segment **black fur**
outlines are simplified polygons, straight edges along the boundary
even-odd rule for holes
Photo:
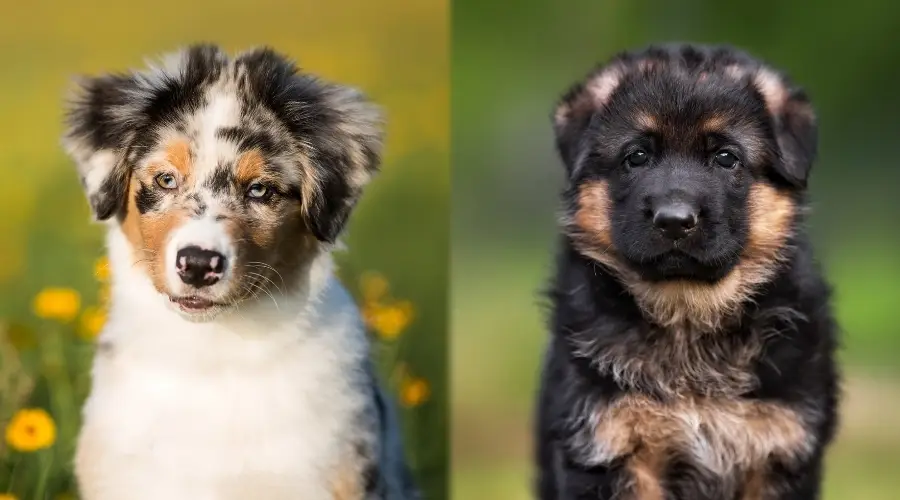
[[[379,112],[361,94],[350,88],[326,83],[300,70],[291,60],[267,48],[253,50],[231,59],[215,45],[198,43],[177,54],[181,59],[176,69],[167,68],[85,79],[80,86],[80,92],[70,105],[65,143],[79,163],[83,182],[97,166],[88,161],[92,154],[106,151],[116,156],[116,167],[101,167],[108,170],[101,187],[86,186],[94,215],[101,220],[110,218],[122,209],[130,172],[149,154],[158,149],[162,134],[173,129],[190,136],[189,122],[193,114],[207,103],[207,89],[224,80],[235,82],[241,103],[241,125],[215,131],[217,137],[236,143],[241,152],[256,147],[268,158],[293,156],[294,167],[316,189],[304,191],[298,186],[283,186],[285,194],[311,193],[311,200],[302,200],[311,208],[306,225],[323,242],[333,242],[342,230],[369,176],[378,169],[381,137]]]
[[[667,45],[621,54],[592,74],[588,81],[615,67],[622,77],[607,101],[599,104],[584,98],[590,82],[577,84],[563,97],[556,121],[557,145],[568,175],[562,203],[570,221],[579,209],[578,189],[593,182],[605,182],[609,191],[612,248],[596,250],[614,252],[625,273],[587,255],[565,223],[554,278],[549,293],[551,309],[549,340],[537,406],[536,453],[538,498],[551,500],[627,498],[627,455],[598,463],[575,444],[593,440],[591,413],[627,395],[641,394],[663,405],[685,397],[772,403],[804,414],[812,450],[796,461],[769,460],[765,480],[771,499],[818,499],[823,456],[837,425],[839,375],[834,360],[838,332],[830,306],[831,292],[816,263],[804,225],[805,189],[816,148],[816,126],[807,97],[782,75],[777,75],[790,97],[774,114],[752,79],[758,70],[772,71],[744,53],[728,47]],[[652,285],[676,280],[716,284],[742,262],[749,237],[748,195],[754,184],[772,186],[796,205],[796,213],[782,231],[785,236],[773,274],[715,331],[691,336],[692,350],[715,367],[746,377],[747,385],[724,378],[711,385],[700,384],[703,373],[667,386],[658,376],[679,377],[677,360],[666,360],[626,380],[598,364],[599,359],[616,351],[622,362],[646,359],[672,339],[674,329],[661,326],[643,309],[625,281],[636,278]],[[660,477],[667,500],[739,499],[745,487],[738,478],[715,475],[682,453],[674,453]],[[697,228],[677,244],[660,236],[649,219],[657,204],[673,198],[682,199],[701,215]],[[724,135],[706,135],[698,126],[715,115],[727,121]],[[740,349],[757,344],[761,347],[744,372],[734,368]],[[736,153],[740,163],[732,170],[714,163],[714,155],[724,149]],[[645,135],[638,124],[641,112],[653,116],[659,132]],[[639,166],[628,165],[627,157],[638,148],[650,153],[649,161]],[[724,74],[735,65],[743,70],[738,76]]]

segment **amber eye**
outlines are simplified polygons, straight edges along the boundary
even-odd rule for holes
[[[269,187],[259,182],[255,182],[248,187],[246,194],[248,198],[259,200],[263,200],[271,196],[272,191]]]
[[[733,168],[738,165],[739,161],[736,155],[730,152],[726,151],[720,151],[715,154],[714,160],[718,165],[728,169]]]
[[[158,186],[164,189],[170,190],[178,187],[177,181],[173,174],[163,173],[155,176],[155,181]]]
[[[646,151],[642,150],[637,150],[627,156],[625,160],[628,165],[634,167],[645,165],[649,159],[649,155]]]

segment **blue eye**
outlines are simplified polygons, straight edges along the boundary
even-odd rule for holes
[[[718,165],[728,169],[733,168],[740,162],[737,156],[730,152],[726,151],[720,151],[715,154],[714,160]]]
[[[269,187],[259,182],[255,182],[248,187],[246,194],[249,198],[258,200],[267,198],[271,195],[272,191]]]
[[[177,181],[174,175],[166,173],[162,173],[155,177],[155,181],[158,186],[164,189],[170,190],[178,187]]]

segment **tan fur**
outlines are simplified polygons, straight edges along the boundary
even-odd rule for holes
[[[748,472],[745,477],[743,489],[740,500],[765,500],[767,497],[767,491],[765,477],[765,473],[762,468],[757,467]]]
[[[627,460],[630,483],[629,488],[631,496],[636,500],[665,500],[665,490],[661,480],[665,463],[665,456],[662,450],[647,448],[641,448]]]
[[[748,342],[737,344],[729,344],[726,339],[716,338],[706,339],[698,338],[696,332],[682,329],[670,329],[653,332],[654,342],[625,342],[606,346],[602,352],[591,352],[591,345],[583,346],[581,354],[594,360],[599,370],[612,375],[617,382],[627,387],[640,387],[674,399],[685,392],[718,397],[734,397],[754,388],[757,380],[751,369],[752,362],[761,352],[762,340],[757,337]]]
[[[176,168],[181,175],[180,182],[189,182],[192,172],[193,166],[191,152],[189,142],[182,140],[177,140],[169,143],[164,149],[165,153],[166,161]]]
[[[311,217],[313,206],[314,201],[320,196],[321,180],[318,175],[318,171],[312,161],[305,155],[300,155],[298,161],[300,165],[303,176],[301,183],[301,206],[304,216]]]
[[[612,65],[590,78],[584,85],[584,89],[571,99],[560,104],[555,111],[554,120],[557,127],[562,127],[572,119],[573,115],[582,115],[603,108],[619,85],[624,75],[624,68],[619,65]]]
[[[769,280],[775,272],[796,208],[793,200],[770,185],[759,182],[752,187],[749,197],[748,215],[750,222],[749,238],[742,258],[735,268],[719,282],[712,284],[682,280],[662,283],[644,282],[617,257],[610,233],[610,205],[608,195],[608,185],[604,180],[585,184],[579,191],[579,206],[572,221],[563,220],[579,251],[605,265],[617,274],[636,299],[644,312],[655,322],[664,328],[683,329],[698,332],[710,332],[718,330],[722,324],[739,313],[742,306],[760,286]]]
[[[131,189],[128,195],[128,207],[125,218],[122,222],[122,229],[134,249],[134,260],[136,265],[144,269],[158,291],[162,293],[168,293],[165,281],[165,249],[170,233],[176,229],[188,218],[187,211],[180,209],[172,209],[162,213],[152,213],[142,214],[137,210],[136,197],[136,181],[131,184]]]
[[[637,115],[636,122],[641,129],[646,132],[649,131],[656,131],[659,127],[659,121],[657,117],[651,114],[647,113],[641,113]]]
[[[169,217],[151,216],[144,216],[137,210],[136,195],[141,183],[136,179],[132,178],[129,185],[128,198],[121,226],[122,231],[131,244],[134,252],[133,259],[134,265],[144,270],[150,278],[156,288],[162,293],[166,293],[166,288],[164,276],[164,252],[165,238],[169,232],[175,228],[179,220],[183,220],[183,215],[174,217],[170,213]],[[153,234],[162,230],[165,234]]]
[[[724,129],[725,129],[728,124],[728,117],[718,114],[716,114],[706,118],[702,123],[700,127],[703,132],[708,133],[719,132]]]
[[[269,289],[278,289],[296,280],[305,263],[311,261],[320,248],[315,237],[305,228],[299,208],[291,212],[270,215],[249,220],[234,220],[230,222],[228,230],[233,240],[245,242],[239,245],[244,258],[235,263],[235,275],[242,276],[251,290],[258,290],[257,285]],[[259,262],[265,262],[267,266],[261,266]]]
[[[770,70],[763,68],[758,71],[754,77],[754,84],[763,96],[769,112],[776,116],[781,113],[788,98],[788,90],[778,75]]]
[[[596,445],[608,459],[634,456],[632,468],[641,478],[636,482],[651,490],[648,477],[664,469],[666,461],[675,453],[690,459],[693,463],[721,476],[737,473],[747,474],[753,471],[765,469],[770,459],[774,458],[788,464],[807,455],[812,451],[813,440],[806,426],[804,416],[795,410],[779,404],[732,398],[708,398],[685,396],[673,401],[664,402],[633,393],[623,396],[611,403],[597,408],[594,418]]]
[[[235,173],[235,177],[239,183],[246,184],[251,182],[261,177],[264,173],[265,159],[259,150],[254,149],[241,154],[236,162]]]
[[[607,180],[603,180],[585,184],[579,188],[578,207],[574,215],[574,222],[579,230],[578,235],[583,244],[594,248],[603,253],[612,249],[611,226],[610,218],[611,204],[609,197]]]

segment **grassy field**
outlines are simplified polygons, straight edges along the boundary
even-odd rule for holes
[[[103,254],[101,226],[89,224],[88,209],[72,165],[59,148],[63,101],[71,76],[138,67],[147,59],[195,41],[217,42],[230,52],[266,44],[297,59],[302,67],[326,78],[360,87],[383,107],[389,121],[382,173],[370,186],[351,221],[345,240],[350,250],[338,256],[341,278],[371,315],[378,362],[385,382],[402,405],[409,455],[428,498],[445,499],[447,469],[446,311],[448,280],[449,161],[448,157],[449,81],[447,3],[440,1],[421,2],[397,0],[341,3],[261,1],[249,2],[161,0],[150,4],[95,2],[71,4],[38,1],[6,6],[0,24],[0,52],[5,64],[0,90],[0,160],[7,181],[0,184],[0,429],[6,434],[0,445],[0,492],[22,500],[57,499],[76,494],[71,478],[71,457],[79,420],[79,406],[89,385],[88,370],[95,335],[102,323],[105,309],[103,281],[94,275],[95,264]]]

